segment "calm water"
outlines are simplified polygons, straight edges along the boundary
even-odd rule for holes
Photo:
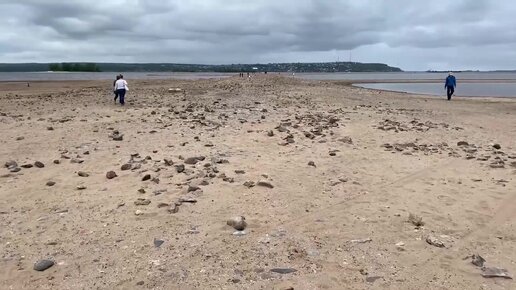
[[[456,96],[476,97],[516,97],[516,83],[459,83],[455,93]],[[444,84],[438,83],[373,83],[367,84],[357,84],[356,86],[373,89],[385,90],[418,94],[442,96],[446,96],[446,92],[444,88]]]
[[[99,72],[95,73],[87,72],[73,72],[69,73],[61,72],[56,73],[48,72],[14,72],[12,73],[0,72],[0,81],[49,81],[72,80],[109,80],[114,79],[117,73],[111,72]],[[147,73],[134,72],[130,73],[123,73],[125,79],[193,79],[191,80],[199,79],[222,78],[231,76],[235,74],[211,73],[164,73],[160,72],[154,73]]]
[[[334,80],[359,81],[362,83],[356,85],[361,87],[375,89],[441,96],[445,95],[443,86],[447,73],[401,72],[403,73],[303,73],[295,74],[296,78],[315,80]],[[455,74],[458,80],[457,96],[500,97],[516,97],[516,73],[467,72]],[[116,73],[110,72],[88,73],[49,73],[45,72],[29,73],[8,73],[0,72],[0,81],[26,81],[49,80],[113,80]],[[126,79],[195,79],[224,78],[233,76],[237,74],[211,73],[147,73],[123,73]],[[291,76],[287,72],[281,75]],[[460,80],[469,80],[466,84]],[[413,83],[402,83],[408,80]],[[369,81],[376,83],[363,83]]]

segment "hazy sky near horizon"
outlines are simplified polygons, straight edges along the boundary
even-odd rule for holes
[[[158,62],[218,64],[225,63],[314,62],[349,60],[363,62],[381,62],[407,70],[492,69],[516,69],[516,2],[505,0],[432,0],[256,0],[252,1],[232,0],[119,0],[92,1],[88,0],[0,0],[0,62],[51,62],[74,61],[111,62]]]

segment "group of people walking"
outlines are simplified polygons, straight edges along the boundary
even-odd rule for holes
[[[128,86],[127,81],[125,81],[122,74],[118,74],[120,75],[117,75],[113,85],[114,86],[113,90],[115,95],[114,100],[115,104],[118,98],[121,105],[125,105],[125,97],[126,93],[129,89]]]

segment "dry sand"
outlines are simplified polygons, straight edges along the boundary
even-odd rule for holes
[[[239,79],[184,81],[129,81],[130,89],[125,107],[114,105],[110,82],[33,83],[29,89],[24,83],[0,83],[0,289],[516,289],[514,280],[481,277],[482,270],[465,258],[477,253],[487,260],[486,267],[501,267],[516,275],[516,100],[454,98],[454,101],[355,88],[336,82],[319,82],[261,76],[251,80]],[[241,237],[225,221],[235,216],[245,216],[248,226]],[[34,262],[50,258],[56,265],[42,272],[33,270]],[[409,213],[422,217],[424,225],[419,227],[408,221]],[[124,135],[122,142],[111,139],[115,129]],[[444,244],[443,248],[428,244],[427,237]],[[7,169],[2,165],[12,159],[19,165]],[[23,168],[38,161],[45,167]],[[106,179],[107,171],[114,171],[118,177]],[[287,268],[284,274],[273,272],[273,268]],[[168,88],[180,88],[182,92],[169,92]],[[87,173],[88,177],[78,176],[79,171]],[[131,170],[120,170],[125,163]],[[141,181],[148,173],[151,180]],[[260,181],[272,188],[255,184]],[[458,146],[463,140],[469,145]]]

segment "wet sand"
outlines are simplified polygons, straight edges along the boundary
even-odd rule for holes
[[[219,80],[130,80],[125,108],[113,103],[112,81],[62,82],[32,82],[29,89],[22,83],[0,83],[0,244],[1,262],[0,286],[10,289],[515,289],[514,280],[482,277],[482,269],[465,257],[477,254],[487,260],[484,266],[506,268],[513,276],[516,272],[516,125],[516,100],[456,98],[449,103],[445,99],[362,89],[343,82],[309,81],[271,76],[259,76],[250,80],[238,78]],[[228,218],[244,216],[248,225],[243,234],[227,225]],[[41,259],[50,259],[56,264],[43,272],[33,270],[34,264]],[[422,218],[422,222],[409,218],[410,213]]]

